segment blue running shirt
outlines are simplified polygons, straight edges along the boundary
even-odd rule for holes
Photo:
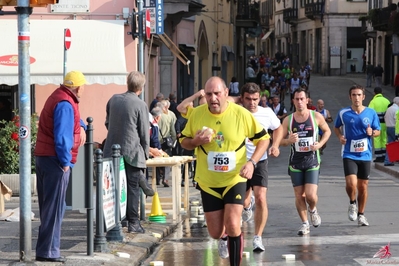
[[[343,144],[342,157],[357,160],[370,161],[372,158],[372,141],[371,137],[367,135],[366,130],[369,124],[373,130],[380,130],[380,126],[379,119],[376,113],[373,109],[367,107],[358,115],[351,107],[347,107],[340,110],[335,121],[335,127],[338,128],[343,127],[342,132],[346,139],[347,140],[345,146]]]

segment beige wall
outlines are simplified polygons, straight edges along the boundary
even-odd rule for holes
[[[222,46],[227,45],[234,48],[234,27],[230,20],[231,16],[231,9],[230,5],[234,4],[233,1],[211,0],[203,0],[202,4],[206,5],[204,9],[212,12],[204,12],[197,16],[195,22],[195,34],[194,34],[197,46],[197,52],[195,56],[195,61],[197,64],[195,70],[195,91],[203,87],[207,79],[213,75],[212,66],[222,66],[221,59]],[[229,82],[234,73],[234,61],[228,61],[227,68],[227,81]],[[199,60],[202,60],[201,70],[202,74],[202,80],[199,79]],[[206,36],[201,36],[200,32],[206,32]],[[221,71],[216,71],[217,75],[221,77]],[[208,47],[204,47],[205,44]]]
[[[328,1],[325,1],[326,5],[326,11],[330,13],[337,13],[346,14],[344,13],[350,14],[363,13],[367,12],[367,2],[368,1],[364,2],[359,1],[359,2],[354,1],[342,0],[332,0]]]

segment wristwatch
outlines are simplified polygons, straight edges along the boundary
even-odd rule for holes
[[[257,165],[257,164],[253,159],[249,159],[248,161],[252,163],[254,167],[255,169]]]

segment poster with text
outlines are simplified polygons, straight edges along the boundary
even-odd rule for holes
[[[124,220],[126,216],[127,200],[127,182],[125,168],[124,162],[123,158],[121,158],[120,163],[119,183],[120,189],[119,187],[120,195],[120,210],[121,220]]]
[[[108,231],[114,227],[115,225],[115,187],[114,172],[113,168],[112,159],[104,159],[103,162],[102,181],[103,179],[103,211],[105,223],[106,231]]]

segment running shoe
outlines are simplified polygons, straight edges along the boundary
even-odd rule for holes
[[[316,227],[320,226],[321,222],[321,218],[319,214],[318,213],[317,209],[316,209],[312,212],[309,210],[311,222],[314,227]]]
[[[218,252],[220,257],[224,259],[228,258],[229,256],[228,248],[228,244],[227,239],[225,240],[221,238],[220,237],[218,244]]]
[[[365,216],[363,215],[359,215],[358,218],[358,226],[369,226],[369,224]]]
[[[251,196],[251,199],[249,207],[247,208],[244,207],[243,209],[242,216],[242,221],[244,222],[248,222],[251,218],[253,214],[254,201],[255,201],[254,196]]]
[[[253,241],[253,251],[256,252],[260,252],[265,251],[265,248],[262,242],[262,240],[261,236],[254,236]]]
[[[348,217],[350,221],[355,221],[357,218],[357,214],[358,210],[355,202],[354,204],[350,204],[348,208]]]
[[[254,211],[256,206],[255,201],[255,196],[253,195],[251,195],[251,201],[250,202],[252,211],[253,209]]]
[[[310,230],[310,226],[306,224],[302,224],[298,231],[298,235],[302,236],[303,235],[309,234]]]

